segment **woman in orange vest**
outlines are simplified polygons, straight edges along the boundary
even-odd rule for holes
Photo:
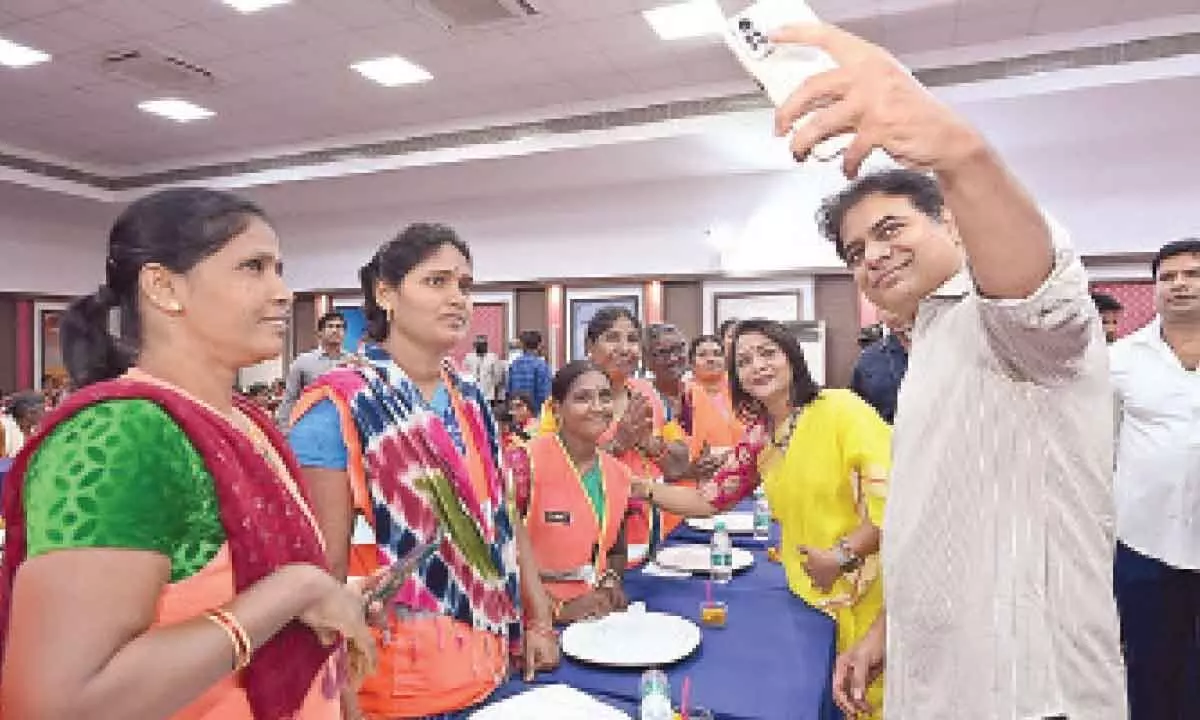
[[[517,508],[526,526],[545,588],[553,598],[553,613],[556,624],[600,617],[626,605],[621,582],[627,559],[624,526],[632,479],[628,467],[598,448],[600,438],[608,431],[613,415],[613,389],[607,376],[590,361],[576,361],[560,369],[551,385],[551,404],[558,426],[556,433],[541,435],[506,456],[512,475]]]
[[[680,424],[691,440],[694,453],[706,445],[714,454],[720,455],[736,446],[744,434],[744,426],[735,413],[731,398],[724,345],[719,337],[711,335],[702,335],[693,341],[689,350],[689,361],[693,370],[693,378],[684,394],[680,418]]]
[[[642,329],[639,321],[628,309],[620,306],[608,306],[598,310],[586,327],[586,342],[589,359],[606,374],[612,386],[614,406],[614,422],[600,440],[602,447],[628,467],[634,478],[639,480],[674,479],[687,475],[690,468],[689,451],[685,438],[676,423],[668,423],[666,408],[653,384],[634,376],[641,363]],[[646,504],[636,501],[631,505],[626,537],[630,546],[651,548],[665,536],[662,515]]]

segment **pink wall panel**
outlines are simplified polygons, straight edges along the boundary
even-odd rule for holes
[[[489,350],[503,358],[507,353],[506,348],[508,335],[507,322],[507,306],[502,303],[481,303],[474,306],[470,329],[461,343],[454,350],[451,356],[456,366],[460,367],[464,355],[472,350],[475,338],[478,334],[488,336]]]
[[[1125,307],[1117,333],[1122,337],[1142,327],[1154,318],[1156,313],[1153,284],[1148,281],[1137,281],[1135,282],[1102,282],[1092,284],[1091,289],[1095,292],[1102,292],[1113,296]]]

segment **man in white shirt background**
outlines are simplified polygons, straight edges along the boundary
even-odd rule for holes
[[[474,341],[472,352],[465,354],[463,361],[463,371],[472,378],[480,388],[487,400],[494,406],[501,400],[501,391],[504,386],[505,374],[505,363],[489,350],[488,339],[486,335],[477,335]]]
[[[1114,570],[1116,594],[1125,644],[1131,720],[1180,720],[1200,717],[1200,494],[1200,324],[1200,238],[1167,243],[1151,262],[1158,315],[1149,325],[1112,345],[1111,363],[1114,388],[1120,406],[1115,479],[1118,545]]]

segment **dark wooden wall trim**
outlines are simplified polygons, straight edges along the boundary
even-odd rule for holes
[[[515,305],[514,314],[516,327],[510,330],[515,335],[525,330],[536,330],[542,333],[544,340],[548,347],[549,341],[549,319],[547,313],[547,294],[545,289],[538,288],[518,289],[513,292]]]
[[[291,335],[292,339],[290,357],[285,353],[285,365],[290,363],[291,359],[303,352],[307,352],[316,346],[316,308],[315,295],[297,295],[293,304],[292,327]]]
[[[663,282],[663,318],[665,322],[675,325],[689,339],[694,338],[702,333],[703,327],[703,283],[699,281],[674,282]]]
[[[826,324],[826,385],[832,387],[847,387],[860,350],[857,341],[859,330],[859,294],[852,277],[820,276],[814,279],[814,317],[824,320]]]
[[[18,300],[12,296],[0,296],[0,338],[6,339],[0,346],[0,393],[8,393],[18,390],[18,380],[19,346],[23,344],[17,342],[19,330],[17,320],[17,306]]]

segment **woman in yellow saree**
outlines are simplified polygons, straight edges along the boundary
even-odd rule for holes
[[[780,555],[792,592],[836,620],[838,651],[849,648],[866,633],[881,611],[883,594],[878,555],[890,454],[890,428],[870,406],[848,390],[822,389],[811,378],[798,343],[779,323],[753,319],[738,324],[734,337],[735,359],[730,371],[734,404],[749,421],[747,433],[713,481],[697,491],[682,487],[635,483],[634,493],[662,508],[686,516],[707,516],[732,507],[762,484],[783,534]],[[871,686],[868,698],[873,708],[882,708],[882,677]]]

